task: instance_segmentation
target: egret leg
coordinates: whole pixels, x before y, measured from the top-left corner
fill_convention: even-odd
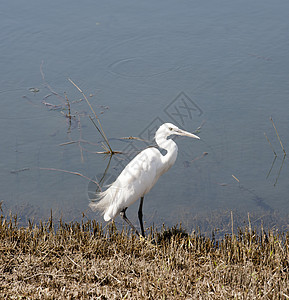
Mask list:
[[[143,203],[144,197],[141,197],[140,202],[138,213],[139,220],[141,229],[142,236],[145,237],[145,233],[143,223],[143,212],[142,214]]]
[[[139,237],[140,235],[139,233],[131,222],[127,217],[125,213],[127,208],[123,209],[120,213],[120,214],[123,219],[135,232]]]

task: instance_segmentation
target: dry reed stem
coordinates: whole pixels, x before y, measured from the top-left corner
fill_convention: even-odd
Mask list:
[[[265,132],[264,134],[273,152],[275,156],[276,158],[277,156],[277,155],[269,139],[266,134]]]
[[[83,96],[87,103],[94,115],[98,123],[99,127],[98,129],[98,127],[90,116],[89,116],[91,120],[101,135],[104,139],[111,153],[113,153],[112,149],[111,148],[107,138],[105,134],[99,119],[91,105],[88,99],[84,93],[72,80],[73,79],[68,78],[68,79],[78,90]]]
[[[44,170],[53,171],[62,172],[70,174],[79,176],[84,178],[98,185],[98,187],[100,187],[98,182],[89,178],[86,176],[78,172],[75,172],[62,169],[52,168],[48,168],[40,167],[37,169]]]
[[[281,140],[276,127],[273,121],[272,117],[270,117],[270,121],[271,121],[274,128],[280,144],[285,156],[286,156],[286,152],[284,148]]]

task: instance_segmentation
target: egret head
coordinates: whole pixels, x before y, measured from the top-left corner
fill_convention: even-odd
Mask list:
[[[160,127],[157,131],[155,137],[157,139],[159,137],[167,138],[168,136],[175,135],[186,136],[198,139],[200,139],[198,136],[191,133],[183,130],[179,128],[175,125],[170,123],[164,123],[164,124],[160,126]]]

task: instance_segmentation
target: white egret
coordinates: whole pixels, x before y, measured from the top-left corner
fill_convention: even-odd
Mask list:
[[[148,193],[155,184],[161,175],[168,171],[175,162],[177,157],[178,148],[175,142],[171,139],[167,139],[168,136],[175,135],[186,136],[198,139],[200,138],[193,134],[180,129],[176,126],[170,123],[165,123],[159,127],[155,135],[155,140],[159,148],[166,150],[166,154],[162,155],[160,151],[153,147],[148,148],[139,153],[135,158],[131,160],[118,177],[105,191],[98,194],[96,201],[92,201],[89,205],[93,211],[100,210],[104,215],[104,220],[107,221],[112,220],[119,214],[133,229],[138,236],[140,234],[126,216],[126,209],[140,198],[140,202],[138,214],[142,236],[145,236],[143,224],[143,215],[142,211],[144,195]]]

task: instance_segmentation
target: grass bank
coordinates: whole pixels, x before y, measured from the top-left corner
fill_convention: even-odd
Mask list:
[[[75,222],[70,224],[59,222],[57,226],[50,221],[36,225],[32,224],[26,227],[17,227],[17,217],[5,218],[2,215],[0,229],[0,299],[7,299],[285,299],[289,298],[289,234],[282,234],[260,231],[260,234],[250,228],[239,231],[237,235],[227,235],[218,241],[213,238],[208,238],[196,233],[187,234],[181,228],[177,227],[157,232],[151,228],[148,238],[141,239],[124,231],[117,231],[113,224],[104,229],[96,221]]]

